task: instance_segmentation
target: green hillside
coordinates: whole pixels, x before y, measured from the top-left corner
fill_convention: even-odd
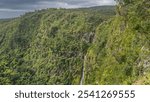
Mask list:
[[[0,20],[0,84],[60,84],[66,85],[83,84],[130,84],[150,84],[150,14],[150,4],[149,0],[116,0],[117,6],[115,7],[111,6],[93,7],[89,8],[73,9],[48,9],[31,12],[27,13],[21,17],[7,20]]]
[[[84,57],[88,49],[91,44],[94,37],[97,26],[111,17],[115,14],[114,7],[112,6],[108,7],[104,6],[102,7],[87,8],[77,9],[49,9],[27,13],[19,18],[14,19],[10,20],[1,20],[0,23],[0,84],[79,84],[81,77]]]
[[[94,40],[92,44],[88,50],[88,53],[86,54],[85,69],[85,84],[150,84],[150,30],[150,2],[147,0],[132,0],[132,3],[127,0],[125,0],[129,2],[121,3],[121,1],[117,7],[117,14],[113,19],[109,20],[103,24],[99,25],[97,28],[96,34]]]

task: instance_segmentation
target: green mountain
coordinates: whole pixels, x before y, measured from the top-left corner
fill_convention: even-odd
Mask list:
[[[130,1],[126,0],[123,3],[121,0],[117,0],[118,4],[116,7],[112,6],[93,7],[89,8],[71,9],[48,9],[32,12],[27,13],[21,17],[7,20],[0,20],[0,84],[66,84],[135,84],[150,84],[150,14],[150,2],[147,0],[139,0],[141,1],[134,0]]]

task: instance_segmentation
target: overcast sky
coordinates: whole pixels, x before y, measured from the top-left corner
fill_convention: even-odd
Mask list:
[[[26,12],[35,10],[39,9],[50,8],[73,8],[88,7],[92,6],[109,5],[113,5],[115,4],[114,0],[0,0],[0,18],[9,18],[18,16],[25,13]]]

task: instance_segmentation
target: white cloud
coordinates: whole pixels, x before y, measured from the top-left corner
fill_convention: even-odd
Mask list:
[[[77,5],[73,5],[66,2],[62,2],[58,1],[57,2],[47,1],[41,1],[39,2],[31,7],[33,7],[33,8],[37,9],[38,8],[42,9],[47,8],[78,8],[82,6]]]
[[[115,5],[115,1],[113,0],[96,0],[96,2],[100,5]]]

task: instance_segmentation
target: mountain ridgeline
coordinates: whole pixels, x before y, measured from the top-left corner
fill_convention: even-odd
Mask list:
[[[61,85],[96,84],[150,84],[150,18],[150,2],[147,0],[134,0],[131,2],[126,2],[117,1],[118,3],[117,7],[111,6],[106,6],[86,8],[74,9],[46,9],[28,13],[17,18],[5,20],[0,20],[0,84],[38,84],[47,84],[52,85],[54,84]]]

